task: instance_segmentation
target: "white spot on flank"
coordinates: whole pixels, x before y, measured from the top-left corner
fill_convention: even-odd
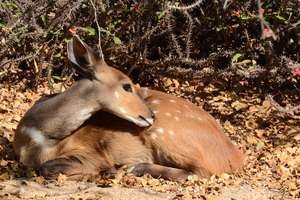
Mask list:
[[[169,102],[173,103],[177,102],[175,100],[171,99],[170,98]]]
[[[154,133],[152,133],[151,136],[152,139],[156,139],[157,137],[158,136]]]
[[[200,117],[196,118],[200,121],[203,119]]]
[[[176,116],[173,118],[177,121],[179,121],[179,118]]]
[[[151,104],[159,104],[160,102],[160,101],[156,99],[156,100],[151,101]]]
[[[174,111],[176,112],[179,113],[183,113],[179,110]]]
[[[119,97],[120,97],[118,92],[116,90],[114,93],[116,98],[119,99]]]
[[[153,110],[154,115],[155,114],[158,114],[160,112],[157,110]]]
[[[29,136],[31,140],[35,142],[35,143],[39,145],[43,145],[45,144],[45,140],[46,140],[44,135],[43,135],[41,131],[33,127],[23,127],[22,132]]]
[[[141,95],[146,96],[148,96],[148,88],[146,86],[145,88],[141,88],[143,89],[141,90],[143,94]]]
[[[174,135],[174,131],[173,130],[169,130],[169,133],[172,137]]]
[[[126,114],[127,113],[125,109],[122,107],[119,108],[119,109],[121,113]]]
[[[166,111],[165,115],[170,117],[171,115],[171,113],[167,112]]]
[[[162,128],[158,128],[157,131],[159,133],[164,133],[164,129]]]

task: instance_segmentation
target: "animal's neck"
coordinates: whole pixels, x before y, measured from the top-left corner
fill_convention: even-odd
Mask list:
[[[87,80],[81,80],[64,92],[57,95],[53,97],[41,99],[26,113],[27,117],[27,126],[31,126],[35,127],[50,137],[55,138],[62,138],[70,134],[79,127],[95,112],[101,109],[100,103],[92,96],[93,85],[91,81]]]

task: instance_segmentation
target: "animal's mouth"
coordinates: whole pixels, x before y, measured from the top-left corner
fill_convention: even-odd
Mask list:
[[[152,117],[150,118],[145,118],[142,116],[137,117],[139,118],[133,118],[135,117],[126,116],[128,117],[124,117],[128,120],[132,122],[141,127],[146,127],[150,126],[154,123],[154,119]]]
[[[142,117],[144,116],[139,116],[139,120],[140,119],[144,121],[149,125],[146,126],[150,126],[153,125],[154,121],[154,118],[153,117],[147,118]]]
[[[145,117],[140,115],[136,116],[132,116],[128,115],[125,113],[113,111],[112,110],[109,112],[123,119],[131,122],[135,124],[140,127],[148,127],[154,124],[155,116],[153,112],[149,109],[150,113],[150,117]]]

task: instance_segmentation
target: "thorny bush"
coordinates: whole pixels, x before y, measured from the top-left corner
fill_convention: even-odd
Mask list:
[[[37,84],[41,78],[47,77],[49,81],[57,81],[66,80],[71,71],[67,63],[65,46],[70,36],[67,30],[72,26],[76,27],[80,34],[92,47],[97,47],[98,41],[98,31],[94,13],[101,27],[101,44],[106,61],[110,64],[130,73],[134,79],[144,84],[151,84],[151,80],[160,75],[182,79],[202,80],[221,79],[234,84],[238,80],[245,79],[257,85],[257,80],[269,82],[278,86],[292,80],[299,80],[296,72],[300,67],[300,36],[299,32],[300,22],[300,4],[299,0],[263,1],[252,1],[248,0],[236,1],[225,0],[217,1],[202,0],[194,1],[150,1],[146,0],[138,1],[95,1],[95,8],[90,0],[77,0],[73,1],[59,0],[2,0],[0,4],[0,82],[16,83],[23,80],[33,86]]]

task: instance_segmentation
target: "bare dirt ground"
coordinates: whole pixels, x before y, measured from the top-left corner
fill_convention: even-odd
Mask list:
[[[42,94],[49,93],[48,84],[41,85],[36,92],[24,89],[22,85],[14,86],[0,85],[0,195],[0,199],[132,199],[213,199],[300,199],[300,120],[299,113],[282,114],[275,109],[271,101],[253,91],[243,91],[238,93],[234,91],[224,91],[214,85],[196,85],[186,82],[181,83],[171,79],[165,79],[160,82],[164,89],[178,96],[182,96],[207,109],[220,121],[226,133],[237,145],[243,149],[247,156],[247,160],[244,168],[239,174],[233,175],[224,174],[206,179],[199,180],[196,178],[182,183],[172,182],[160,179],[154,179],[148,176],[136,177],[119,172],[115,179],[104,179],[97,177],[92,180],[77,182],[69,182],[63,175],[52,181],[48,181],[39,176],[31,169],[26,169],[15,160],[12,148],[13,135],[17,125],[24,113]],[[288,95],[285,104],[289,106]]]
[[[161,200],[166,199],[190,199],[194,196],[190,193],[197,193],[197,187],[194,188],[194,191],[184,191],[180,192],[172,191],[156,192],[155,190],[147,188],[129,188],[116,185],[109,187],[103,187],[99,186],[95,183],[79,182],[73,182],[67,181],[62,184],[53,183],[43,184],[39,184],[33,181],[10,180],[0,183],[0,185],[3,189],[0,194],[4,199],[55,199],[59,200],[70,199],[122,199],[126,200],[128,199],[132,200],[149,199]],[[259,200],[276,198],[280,198],[283,196],[277,191],[271,191],[263,186],[259,187],[259,186],[252,187],[249,185],[245,185],[241,186],[227,186],[223,187],[218,195],[212,195],[202,198],[226,200],[236,199],[245,200]]]

